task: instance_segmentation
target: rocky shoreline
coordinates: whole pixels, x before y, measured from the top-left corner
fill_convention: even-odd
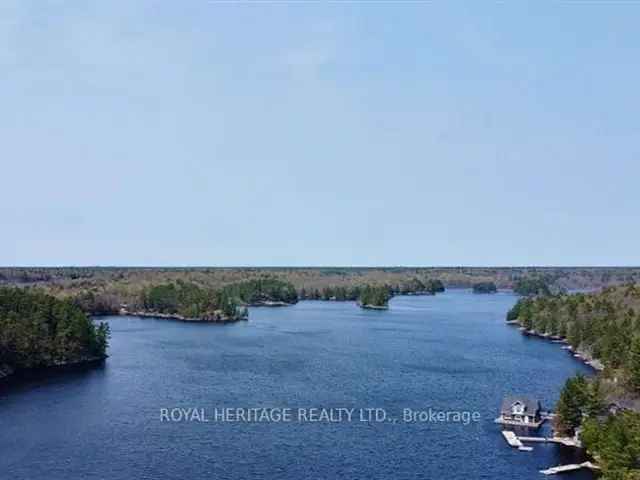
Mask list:
[[[119,312],[119,315],[126,316],[134,316],[146,318],[156,318],[179,321],[197,323],[230,323],[244,320],[248,320],[248,310],[243,306],[235,316],[227,316],[222,313],[223,312],[217,311],[202,317],[188,317],[178,314],[169,314],[157,312],[139,311],[130,312],[123,309]]]
[[[569,352],[577,360],[578,360],[597,371],[601,371],[604,370],[604,366],[601,361],[591,356],[588,352],[582,351],[571,346],[565,338],[557,335],[553,335],[545,333],[541,333],[534,330],[529,330],[522,326],[520,324],[517,320],[514,320],[505,322],[509,325],[517,326],[519,331],[524,335],[529,336],[533,336],[541,339],[551,341],[549,342],[561,345],[561,348]]]
[[[252,303],[248,304],[248,306],[255,307],[283,307],[292,306],[296,303],[290,303],[282,301],[277,301],[265,300],[260,302]]]
[[[358,303],[359,306],[364,309],[375,310],[387,310],[389,309],[388,305],[383,305],[381,306],[368,304],[364,304]]]
[[[282,301],[263,300],[263,301],[247,304],[238,308],[236,315],[231,316],[225,315],[222,311],[218,310],[201,317],[189,317],[175,313],[165,313],[149,311],[130,311],[124,308],[120,309],[118,314],[124,316],[134,316],[146,318],[156,318],[186,322],[201,323],[229,323],[248,320],[248,307],[285,307],[294,305],[295,304]]]

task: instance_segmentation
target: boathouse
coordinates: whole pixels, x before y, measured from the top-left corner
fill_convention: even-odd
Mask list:
[[[524,426],[536,428],[540,426],[543,422],[541,411],[541,406],[540,401],[525,397],[511,396],[503,400],[500,412],[500,416],[495,422],[509,425]]]

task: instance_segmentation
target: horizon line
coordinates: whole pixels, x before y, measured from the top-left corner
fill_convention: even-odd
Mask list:
[[[63,268],[101,268],[105,269],[114,268],[141,269],[255,269],[326,269],[330,268],[343,269],[459,269],[463,268],[470,269],[515,269],[519,268],[552,269],[564,268],[569,269],[640,269],[640,265],[537,265],[533,264],[529,265],[524,264],[518,265],[437,265],[422,266],[412,265],[197,265],[193,264],[187,265],[147,265],[101,264],[91,265],[87,264],[77,265],[70,264],[62,265],[53,265],[0,265],[0,269],[21,269],[40,268],[44,269]]]

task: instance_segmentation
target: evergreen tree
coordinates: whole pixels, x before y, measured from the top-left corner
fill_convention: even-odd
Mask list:
[[[586,393],[585,409],[584,412],[588,417],[595,417],[601,414],[605,407],[604,395],[601,390],[599,381],[597,378],[589,383]]]
[[[556,407],[557,414],[556,423],[556,430],[563,434],[571,436],[575,433],[575,429],[581,425],[583,413],[585,411],[588,400],[586,379],[583,376],[579,375],[567,380],[563,389]]]
[[[628,364],[629,378],[629,382],[631,387],[636,393],[640,393],[640,335],[636,335],[633,339],[630,346]]]

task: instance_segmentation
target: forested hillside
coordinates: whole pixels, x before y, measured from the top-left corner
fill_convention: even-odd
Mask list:
[[[565,338],[572,347],[585,355],[599,360],[608,368],[621,370],[626,376],[629,372],[630,353],[633,342],[640,334],[640,285],[633,284],[625,286],[608,288],[599,293],[537,296],[520,299],[507,316],[507,320],[517,320],[523,328],[543,334]]]
[[[555,426],[558,432],[565,435],[573,435],[577,430],[584,445],[597,462],[603,467],[603,480],[630,480],[640,478],[640,285],[631,285],[607,288],[598,293],[563,295],[542,295],[521,299],[508,314],[508,320],[517,321],[526,331],[566,340],[572,352],[605,368],[595,377],[588,380],[580,376],[567,381],[556,408],[558,415]]]

